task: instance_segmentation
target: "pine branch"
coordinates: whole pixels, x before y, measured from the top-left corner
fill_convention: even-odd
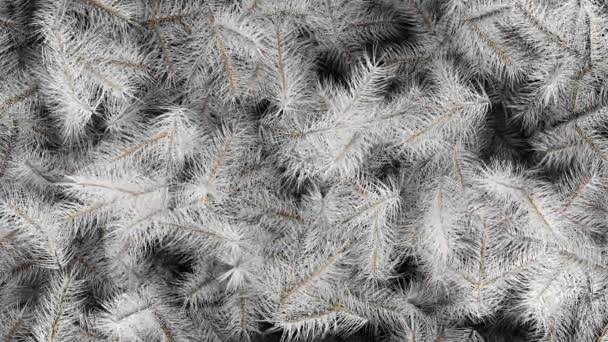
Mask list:
[[[368,206],[365,206],[361,209],[357,209],[354,214],[349,216],[340,223],[342,224],[346,224],[350,223],[354,220],[368,213],[376,213],[378,209],[382,206],[386,204],[390,205],[391,201],[399,200],[399,195],[392,195],[381,199],[374,202],[368,203]]]
[[[332,255],[323,263],[319,265],[314,271],[298,281],[296,284],[290,287],[283,290],[281,294],[280,303],[282,304],[286,304],[290,297],[297,293],[316,280],[324,274],[334,266],[338,261],[341,256],[341,253],[337,253]]]
[[[172,60],[172,54],[167,45],[166,41],[160,28],[160,22],[154,20],[149,23],[144,23],[146,27],[150,29],[154,32],[160,46],[162,58],[164,62],[168,68],[169,75],[172,75],[176,73],[176,67]],[[155,10],[156,13],[158,13],[159,9],[158,6]],[[159,7],[160,2],[156,3]]]
[[[341,36],[338,33],[338,25],[336,24],[336,20],[334,12],[333,0],[324,0],[323,3],[327,11],[330,24],[331,30],[339,46],[339,49],[345,53],[346,57],[347,64],[353,64],[353,59],[352,52],[348,46],[343,40]]]
[[[371,21],[362,21],[353,23],[350,27],[350,29],[370,28],[371,27],[377,26],[381,27],[385,25],[400,25],[401,23],[400,21],[396,20],[375,20]]]
[[[112,158],[111,161],[117,161],[123,159],[148,146],[148,145],[152,145],[157,143],[162,140],[167,138],[170,136],[169,132],[162,132],[154,136],[123,151],[117,156]]]
[[[358,132],[352,135],[352,137],[348,142],[340,151],[333,160],[332,163],[333,164],[337,163],[343,160],[346,156],[349,150],[353,149],[353,148],[357,142],[358,141],[362,138],[362,135]]]
[[[232,132],[225,136],[224,138],[218,152],[216,152],[211,165],[212,165],[211,169],[207,177],[208,182],[211,183],[215,182],[221,167],[224,165],[230,147],[236,137],[237,133],[236,132]]]
[[[183,296],[186,302],[190,301],[191,304],[195,301],[193,299],[203,292],[211,288],[217,290],[216,286],[217,284],[217,279],[212,277],[208,277],[194,284],[189,290],[185,292]],[[210,304],[209,302],[205,304]]]
[[[158,29],[162,24],[169,23],[181,20],[185,18],[194,16],[208,12],[205,10],[195,10],[182,12],[176,14],[161,16],[155,16],[151,18],[146,19],[143,24],[150,29]]]
[[[114,317],[112,317],[113,322],[119,323],[119,322],[123,321],[143,312],[153,309],[156,305],[157,304],[147,301],[143,304],[141,304],[135,307],[131,310],[128,310]]]
[[[336,121],[330,126],[319,128],[313,128],[305,130],[293,130],[279,127],[275,127],[264,125],[272,130],[281,132],[292,138],[302,139],[311,136],[332,132],[338,133],[342,131],[347,131],[357,129],[365,129],[372,125],[397,119],[397,118],[407,116],[409,113],[402,111],[397,112],[363,121],[350,124],[346,124]]]
[[[567,211],[577,198],[591,182],[593,178],[589,177],[587,177],[583,179],[583,180],[577,187],[573,192],[570,197],[562,207],[561,210],[562,212]]]
[[[118,9],[102,2],[97,0],[83,0],[84,2],[113,16],[133,24],[133,20],[127,15],[123,13]]]
[[[281,10],[265,11],[258,12],[260,16],[271,18],[290,18],[305,19],[308,17],[322,17],[325,16],[321,13],[317,13],[310,11],[309,12],[305,11],[300,11],[292,9],[279,9]]]
[[[440,116],[431,121],[430,125],[416,131],[405,139],[399,144],[408,144],[412,142],[421,136],[427,133],[435,127],[440,125],[452,117],[452,115],[459,109],[453,110],[455,111],[450,111],[446,114]]]
[[[472,278],[467,274],[466,273],[459,270],[450,265],[446,265],[446,268],[460,276],[463,280],[475,288],[480,287],[484,285],[482,281],[476,280]]]
[[[244,43],[249,46],[255,48],[256,54],[260,54],[266,57],[266,51],[265,53],[266,46],[255,30],[259,30],[262,28],[255,26],[253,26],[251,21],[244,19],[247,17],[234,18],[230,17],[226,17],[219,21],[217,19],[214,23],[222,32],[227,33],[231,36],[238,38],[238,44]],[[227,36],[226,41],[230,40]]]
[[[340,304],[333,304],[327,308],[327,309],[310,315],[292,319],[286,321],[286,323],[291,324],[299,324],[304,322],[313,320],[322,319],[334,314],[338,312],[344,311],[345,309],[344,305]]]
[[[84,339],[90,338],[103,340],[107,339],[107,337],[101,333],[97,331],[92,330],[88,330],[82,327],[81,328],[80,333],[80,337]]]
[[[502,14],[507,11],[511,9],[512,7],[508,5],[498,7],[481,13],[473,16],[467,17],[464,22],[480,22],[489,18],[491,18]]]
[[[44,313],[40,318],[37,334],[38,339],[53,342],[58,342],[64,340],[67,334],[66,329],[62,329],[63,327],[70,329],[70,325],[74,323],[74,313],[72,312],[75,305],[75,296],[78,294],[80,283],[75,279],[73,274],[60,274],[54,279],[47,295]]]
[[[487,286],[497,282],[515,274],[520,273],[524,271],[531,266],[536,264],[541,261],[543,256],[537,256],[530,259],[512,268],[508,271],[490,278],[483,280],[483,286]]]
[[[604,161],[608,161],[608,157],[605,156],[605,155],[599,148],[596,144],[579,126],[575,124],[574,128],[576,132],[581,138],[593,151],[595,153]]]
[[[401,64],[414,65],[420,63],[428,63],[432,61],[432,57],[430,56],[412,56],[414,57],[406,58],[398,58],[386,59],[384,63],[388,66],[398,65]]]
[[[265,211],[265,213],[269,213],[275,215],[279,217],[288,219],[296,222],[302,224],[304,223],[304,218],[298,213],[294,211],[291,211],[287,209],[278,209],[274,210],[269,210]]]
[[[518,9],[531,24],[546,36],[547,36],[549,40],[558,44],[561,48],[565,48],[569,51],[577,51],[572,49],[568,43],[557,34],[549,30],[546,26],[542,24],[540,20],[534,16],[531,12],[524,8],[520,2],[516,1],[513,6]],[[578,55],[578,52],[575,54]]]
[[[51,236],[48,231],[43,228],[40,224],[29,215],[27,211],[17,206],[14,200],[9,200],[4,203],[6,208],[10,209],[11,213],[14,217],[18,218],[23,221],[26,225],[31,227],[46,240],[46,242],[55,260],[58,269],[62,269],[62,260],[59,256],[59,252],[57,247]]]
[[[559,252],[559,256],[573,263],[579,263],[588,267],[603,274],[608,273],[608,265],[602,264],[594,260],[587,259],[569,251],[561,249]]]
[[[458,157],[458,151],[460,147],[457,143],[454,147],[453,152],[453,156],[454,164],[456,172],[461,189],[461,191],[465,191],[465,185],[463,173],[462,168],[462,162]]]
[[[241,295],[239,301],[240,301],[239,310],[240,319],[239,322],[240,326],[243,331],[247,331],[248,326],[249,322],[249,319],[247,311],[247,305],[245,296]]]
[[[372,274],[376,274],[379,269],[378,251],[379,247],[380,236],[380,229],[379,224],[378,213],[376,210],[373,215],[372,222],[372,251],[371,255],[372,269]]]
[[[546,154],[552,154],[561,152],[565,150],[573,149],[581,145],[581,144],[577,142],[577,143],[566,144],[549,148],[542,151]]]
[[[422,9],[419,4],[417,0],[408,0],[411,2],[415,9],[422,19],[428,31],[429,32],[433,34],[435,32],[434,29],[432,20]]]
[[[543,296],[543,295],[551,286],[556,280],[561,270],[555,270],[549,278],[541,290],[536,294],[534,299],[537,300]]]
[[[477,287],[477,292],[478,300],[481,300],[481,281],[486,278],[486,264],[487,242],[488,228],[485,222],[482,222],[482,232],[480,241],[479,254],[479,283]]]
[[[132,0],[20,1],[0,5],[0,74],[6,76],[0,95],[0,193],[0,338],[56,342],[72,340],[254,341],[272,339],[279,330],[283,341],[381,338],[427,341],[528,340],[536,338],[579,341],[606,340],[608,329],[602,317],[608,300],[605,221],[608,153],[605,144],[608,63],[606,6],[597,0],[525,2],[408,0],[404,3],[382,0],[253,0],[198,2],[193,0],[137,2]],[[495,134],[509,136],[496,144]],[[499,322],[506,313],[512,324]]]
[[[168,342],[175,342],[176,340],[173,333],[172,332],[164,318],[159,314],[158,310],[153,309],[152,312],[159,325],[161,331],[166,338]]]
[[[378,66],[377,62],[368,60],[366,60],[365,68],[363,71],[363,76],[361,79],[357,79],[354,86],[350,91],[349,97],[345,106],[340,106],[336,114],[337,118],[335,125],[339,125],[342,119],[359,103],[366,97],[370,95],[370,88],[377,92],[379,90],[373,88],[382,86],[382,84],[378,84],[378,79],[386,74],[388,72],[383,68]]]
[[[4,149],[2,159],[0,162],[0,180],[5,174],[8,166],[12,159],[14,150],[16,146],[19,135],[20,130],[19,129],[19,121],[16,119],[12,121],[12,128],[9,134],[8,140]]]
[[[105,57],[90,56],[86,56],[78,54],[75,54],[76,60],[78,62],[89,69],[94,71],[95,66],[102,64],[103,65],[110,65],[118,67],[122,67],[127,69],[138,70],[145,70],[147,66],[137,61],[126,60],[109,58]],[[102,79],[106,77],[96,72],[94,74],[100,76]],[[107,82],[112,83],[111,80]]]
[[[145,191],[133,191],[125,189],[119,188],[115,188],[111,185],[106,185],[91,183],[84,183],[85,185],[81,183],[73,183],[75,184],[86,187],[106,189],[122,193],[126,193],[128,197],[117,197],[108,201],[99,202],[99,203],[83,207],[77,210],[71,211],[64,216],[66,220],[71,221],[75,220],[82,217],[100,210],[108,208],[120,203],[121,200],[130,198],[133,199],[156,192],[159,188],[158,187]]]
[[[450,249],[448,240],[449,232],[445,226],[444,217],[445,213],[444,200],[444,193],[442,189],[439,189],[436,194],[432,200],[431,204],[431,208],[429,211],[431,223],[433,230],[438,232],[431,235],[434,238],[438,238],[439,240],[436,244],[441,257],[440,262],[445,261],[443,257],[444,257],[446,252]]]
[[[65,284],[61,289],[60,295],[59,293],[57,312],[53,317],[51,321],[50,331],[49,336],[49,341],[54,342],[57,334],[58,329],[58,325],[60,321],[63,314],[65,297],[65,291],[67,291],[67,287]]]
[[[450,120],[453,116],[459,112],[464,110],[468,106],[483,106],[488,103],[481,103],[472,102],[468,103],[463,103],[455,106],[451,106],[442,110],[447,112],[435,118],[426,126],[415,131],[411,134],[405,139],[398,143],[397,145],[406,145],[411,143],[423,136],[427,134],[432,130],[445,124],[447,120]]]
[[[576,113],[578,111],[577,104],[579,92],[579,84],[586,75],[590,73],[593,69],[593,65],[589,64],[577,72],[573,89],[572,104],[572,112]]]
[[[552,226],[548,221],[546,215],[541,210],[539,206],[534,199],[531,194],[528,193],[526,196],[527,201],[533,210],[541,219],[543,223],[545,228],[551,233],[551,235],[555,236],[555,230]]]
[[[114,191],[121,193],[127,194],[131,196],[140,196],[146,193],[135,191],[129,190],[121,187],[117,187],[110,184],[97,183],[87,182],[75,182],[75,184],[83,187],[87,187],[98,188]]]
[[[481,30],[478,25],[473,22],[469,21],[464,22],[469,25],[473,30],[475,32],[479,35],[487,46],[491,48],[506,65],[512,65],[513,61],[506,52],[506,51],[499,47],[495,41],[491,39],[488,35]]]
[[[234,69],[230,60],[230,56],[226,48],[225,43],[220,31],[218,30],[215,17],[212,14],[207,17],[209,25],[212,29],[215,39],[220,55],[221,60],[228,79],[229,88],[233,97],[236,97],[238,91],[237,86],[237,78],[236,73]]]
[[[281,84],[283,94],[287,94],[288,87],[287,86],[287,80],[285,72],[285,67],[283,57],[283,49],[281,39],[281,35],[280,28],[279,24],[275,24],[276,30],[276,35],[275,33],[276,38],[277,56],[277,60],[279,71],[279,77]]]

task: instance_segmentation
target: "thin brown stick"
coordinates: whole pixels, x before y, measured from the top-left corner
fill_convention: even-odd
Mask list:
[[[466,21],[473,31],[477,33],[488,46],[496,52],[498,56],[502,59],[505,64],[509,65],[514,64],[512,60],[504,50],[499,47],[493,40],[474,23],[470,21]]]
[[[586,177],[577,187],[568,200],[565,205],[561,208],[560,212],[563,212],[567,210],[573,203],[587,185],[589,185],[592,179],[591,177]]]
[[[505,11],[510,9],[512,7],[507,5],[508,6],[503,6],[499,8],[493,9],[488,11],[471,17],[466,17],[465,21],[475,22],[476,21],[481,21],[495,16],[504,13]]]
[[[266,212],[268,212],[269,213],[298,222],[299,223],[304,223],[304,219],[299,213],[285,209],[273,209]]]
[[[120,315],[119,315],[113,319],[115,322],[119,322],[124,320],[132,316],[150,309],[154,308],[155,306],[153,303],[149,302],[142,305],[140,305],[134,309],[126,312]]]
[[[368,21],[358,22],[354,23],[349,26],[351,29],[354,28],[365,28],[373,26],[386,25],[397,25],[401,24],[401,22],[397,20],[379,20],[375,21]]]
[[[8,138],[7,142],[6,147],[3,152],[3,156],[0,162],[0,179],[4,176],[9,164],[13,157],[13,154],[20,130],[19,129],[19,120],[15,119],[12,123],[12,129]]]
[[[286,94],[287,92],[287,80],[285,71],[285,67],[283,57],[283,50],[282,46],[280,28],[278,24],[276,24],[276,32],[277,54],[277,61],[279,69],[279,79],[280,77],[283,93]]]
[[[541,210],[537,203],[536,202],[530,194],[526,194],[526,198],[531,207],[539,216],[543,222],[545,226],[549,231],[552,235],[555,235],[555,231],[551,225],[548,221],[545,215]]]
[[[61,316],[63,315],[64,305],[67,288],[70,285],[69,282],[62,287],[58,301],[58,309],[52,319],[50,328],[49,341],[54,342],[58,332],[59,324],[61,320]]]
[[[485,279],[486,275],[486,267],[485,262],[486,264],[487,243],[487,240],[488,228],[484,221],[482,224],[482,234],[480,243],[479,258],[479,269],[480,279]]]
[[[213,32],[220,55],[221,60],[227,75],[229,88],[233,96],[237,96],[237,85],[236,74],[231,63],[229,55],[224,42],[224,39],[219,31],[216,26],[215,21],[215,17],[209,14],[208,19],[209,24],[212,28]]]
[[[228,150],[234,139],[236,133],[230,133],[224,140],[218,152],[213,160],[212,167],[209,174],[208,178],[208,182],[211,183],[215,182],[217,176],[221,168],[224,164],[228,153]]]
[[[449,119],[450,119],[454,112],[449,112],[448,114],[442,115],[435,119],[431,121],[430,125],[416,131],[407,138],[400,143],[402,144],[408,144],[415,140],[421,136],[427,133],[435,127],[439,125]]]
[[[89,182],[76,182],[75,184],[85,187],[89,187],[100,188],[119,192],[127,194],[133,196],[141,195],[143,193],[139,192],[130,190],[119,187],[116,187],[111,185],[99,183]]]
[[[122,153],[115,157],[110,160],[115,161],[116,161],[124,158],[130,155],[147,146],[155,143],[169,136],[169,132],[162,132],[145,141],[125,150]]]
[[[355,144],[359,139],[362,135],[357,132],[352,137],[349,141],[334,159],[333,162],[335,163],[340,161],[346,157],[347,153]]]
[[[593,68],[593,64],[589,64],[577,72],[577,73],[574,84],[572,103],[572,112],[576,113],[578,109],[577,106],[579,91],[579,87],[580,83],[585,76],[590,72],[591,72]]]
[[[318,268],[307,276],[300,280],[296,285],[284,290],[281,295],[281,299],[280,300],[281,304],[285,304],[289,298],[289,297],[303,289],[303,288],[326,272],[336,263],[341,253],[337,253],[328,258],[325,263],[321,264]]]
[[[585,143],[587,143],[590,147],[602,160],[607,161],[608,161],[608,159],[604,154],[588,135],[584,132],[582,131],[578,125],[575,125],[575,130]]]
[[[434,31],[433,24],[431,19],[420,7],[416,0],[410,0],[416,10],[421,17],[429,33],[434,33]]]
[[[156,29],[161,25],[165,23],[176,21],[205,12],[204,10],[197,10],[195,11],[191,11],[170,15],[154,17],[146,19],[143,23],[145,26],[151,29]]]
[[[453,152],[453,156],[456,173],[456,174],[458,178],[461,189],[463,192],[465,188],[465,184],[462,169],[462,163],[460,159],[458,157],[458,150],[459,146],[457,143],[454,147]]]
[[[296,319],[288,320],[287,319],[286,323],[291,324],[298,324],[306,321],[318,319],[326,317],[341,311],[345,311],[345,306],[341,304],[334,304],[330,306],[325,310],[311,315],[301,317]]]
[[[247,311],[247,306],[246,299],[245,297],[241,295],[240,298],[240,307],[239,305],[240,311],[240,324],[241,328],[243,331],[247,331],[247,329],[249,322]]]
[[[372,227],[372,246],[373,244],[371,256],[372,268],[372,273],[376,273],[379,267],[378,252],[379,247],[380,233],[379,214],[377,210],[374,213]]]
[[[159,325],[160,329],[165,336],[167,341],[168,342],[175,342],[174,334],[173,334],[166,321],[160,314],[157,310],[152,310],[152,312],[155,318]]]
[[[515,1],[514,6],[522,12],[525,18],[527,18],[529,22],[541,32],[547,36],[551,41],[558,43],[560,47],[565,48],[571,50],[570,45],[562,38],[557,34],[553,32],[543,25],[540,20],[529,11],[525,8],[517,1]]]

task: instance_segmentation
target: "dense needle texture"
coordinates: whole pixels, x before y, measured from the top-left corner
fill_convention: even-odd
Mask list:
[[[61,342],[288,342],[295,341],[464,342],[539,341],[608,342],[608,5],[602,0],[0,0],[0,341]]]

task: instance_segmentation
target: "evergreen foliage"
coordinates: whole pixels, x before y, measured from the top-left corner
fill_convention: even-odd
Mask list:
[[[0,338],[4,341],[66,342],[77,341],[287,341],[608,341],[608,4],[597,0],[0,0]]]

